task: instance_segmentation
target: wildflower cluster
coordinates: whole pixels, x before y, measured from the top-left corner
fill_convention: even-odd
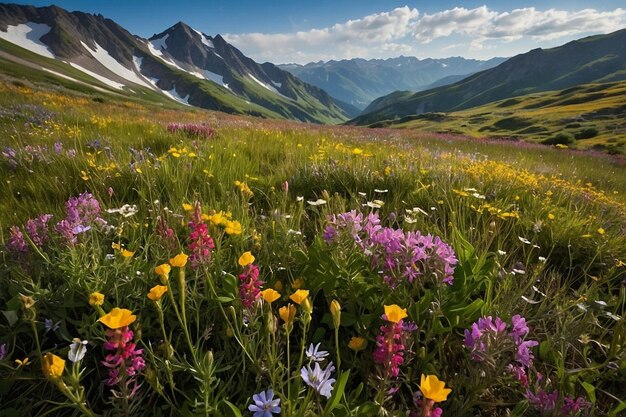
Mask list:
[[[211,253],[215,246],[213,239],[210,235],[206,224],[202,219],[200,204],[196,203],[191,219],[188,224],[190,229],[188,240],[189,261],[193,269],[209,263],[211,258]]]
[[[183,124],[177,123],[169,123],[167,126],[167,131],[171,133],[182,133],[189,136],[196,137],[208,138],[213,137],[214,131],[209,124],[205,123],[187,123]]]
[[[378,214],[372,212],[366,216],[359,212],[353,211],[330,216],[329,223],[325,229],[324,238],[330,244],[346,237],[352,240],[362,252],[371,258],[372,269],[381,273],[385,282],[394,288],[405,281],[411,284],[417,284],[427,277],[434,276],[438,282],[452,285],[454,268],[458,261],[452,248],[438,237],[430,235],[423,235],[419,232],[405,232],[401,230],[382,226]]]
[[[98,320],[108,327],[106,334],[107,340],[104,345],[104,349],[112,353],[107,354],[102,364],[109,369],[106,384],[110,386],[115,386],[121,383],[124,385],[122,389],[130,391],[129,397],[132,396],[138,388],[137,382],[135,377],[139,372],[145,368],[145,362],[143,358],[143,349],[137,349],[136,343],[133,342],[134,334],[129,328],[128,325],[135,321],[136,317],[129,310],[117,308],[110,310],[112,311]]]
[[[98,200],[94,198],[91,193],[85,192],[76,197],[70,198],[66,204],[66,218],[55,225],[55,229],[63,238],[67,244],[74,244],[78,242],[78,235],[91,229],[93,225],[102,226],[106,225],[106,221],[100,217],[101,209]]]
[[[508,324],[498,317],[494,319],[490,316],[481,318],[471,326],[470,330],[465,330],[464,346],[471,352],[471,356],[474,361],[495,365],[501,361],[507,363],[506,367],[512,374],[524,387],[528,385],[527,369],[532,366],[534,357],[530,349],[538,345],[538,341],[525,339],[529,331],[524,317],[516,315],[511,318],[512,327],[508,330]]]
[[[418,328],[412,323],[403,321],[407,316],[406,309],[402,309],[395,304],[390,306],[385,306],[385,314],[381,317],[388,323],[380,327],[380,333],[376,338],[376,348],[373,353],[373,359],[375,363],[382,365],[382,372],[385,379],[392,378],[397,378],[400,370],[400,365],[404,364],[404,352],[409,342],[409,334]]]

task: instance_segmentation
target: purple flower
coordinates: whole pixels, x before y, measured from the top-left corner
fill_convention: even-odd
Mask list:
[[[315,362],[314,368],[311,369],[310,365],[304,366],[301,369],[301,376],[305,383],[315,389],[320,395],[324,396],[328,399],[331,395],[333,389],[333,385],[336,380],[330,377],[335,369],[331,361],[326,368],[322,370],[318,362]]]
[[[7,353],[7,347],[6,343],[0,345],[0,361],[4,359],[6,357]]]
[[[581,397],[574,399],[568,396],[565,396],[563,405],[560,410],[559,416],[566,417],[575,416],[583,410],[588,409],[592,406],[590,403]]]
[[[533,361],[534,357],[530,349],[530,348],[538,345],[539,343],[533,340],[529,340],[527,341],[523,341],[517,345],[517,351],[515,359],[517,361],[521,364],[527,367],[531,366]]]
[[[321,350],[319,350],[321,343],[316,344],[318,345],[313,345],[313,343],[311,343],[306,352],[305,352],[308,359],[313,362],[323,362],[325,359],[329,354],[329,352]]]
[[[9,240],[7,244],[7,249],[11,252],[15,254],[22,253],[28,253],[28,245],[21,230],[18,226],[13,226],[9,229],[10,235]]]
[[[267,391],[262,391],[258,394],[254,394],[252,398],[254,402],[254,404],[249,405],[248,410],[254,413],[252,417],[271,417],[272,414],[277,414],[281,412],[280,399],[278,398],[274,400],[274,393],[272,389],[268,389]]]
[[[549,393],[541,389],[537,394],[533,394],[530,390],[526,390],[525,396],[532,407],[537,411],[541,413],[548,413],[553,411],[556,407],[556,402],[558,398],[558,391],[554,391]]]
[[[68,200],[66,204],[66,218],[57,223],[54,230],[63,237],[67,244],[74,244],[78,242],[77,235],[85,232],[91,229],[92,225],[96,224],[101,226],[106,225],[106,221],[100,217],[101,208],[98,200],[94,198],[92,194],[85,192],[77,197],[73,197]]]
[[[379,271],[386,283],[394,287],[405,281],[412,284],[423,277],[434,277],[439,282],[451,285],[453,280],[454,267],[458,262],[452,248],[437,237],[429,235],[423,235],[419,232],[405,232],[399,229],[381,226],[378,214],[370,213],[364,218],[363,214],[353,211],[329,217],[329,224],[324,231],[324,238],[327,243],[335,243],[340,235],[349,237],[365,255],[371,258],[372,269]]]
[[[525,337],[529,331],[529,328],[527,327],[525,318],[519,315],[515,315],[511,318],[513,329],[511,330],[511,334],[516,341],[521,339]]]

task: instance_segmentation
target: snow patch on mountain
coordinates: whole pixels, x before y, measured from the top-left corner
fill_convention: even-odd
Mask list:
[[[284,95],[281,93],[273,86],[263,82],[260,80],[254,77],[251,73],[246,74],[254,81],[263,87],[273,92],[278,95],[282,96],[282,97],[293,101],[293,99]]]
[[[125,85],[112,80],[108,78],[96,73],[89,70],[75,63],[69,62],[71,66],[85,73],[103,83],[113,88],[121,90]]]
[[[225,88],[230,90],[228,84],[224,83],[223,78],[224,77],[220,75],[206,70],[204,72],[205,78],[216,83],[217,84]]]
[[[152,88],[145,80],[141,78],[133,71],[125,67],[113,57],[109,54],[107,50],[102,47],[97,43],[95,43],[96,48],[94,52],[88,45],[81,41],[81,43],[86,50],[100,63],[106,68],[115,74],[129,81],[142,86]]]
[[[52,51],[39,39],[50,31],[52,29],[49,25],[30,22],[21,24],[15,25],[8,25],[6,32],[0,31],[0,38],[12,43],[37,54],[50,58],[56,58]]]
[[[179,102],[188,106],[190,106],[188,99],[190,97],[188,93],[187,96],[183,97],[180,96],[176,90],[176,88],[175,87],[170,90],[162,90],[164,94],[173,99]]]
[[[160,51],[163,50],[167,49],[167,45],[166,42],[170,35],[166,33],[163,37],[152,40],[148,42],[149,46],[150,46],[161,53]]]
[[[209,39],[201,32],[197,30],[193,29],[200,37],[202,43],[208,47],[208,48],[213,49],[214,47],[214,46],[213,42]]]

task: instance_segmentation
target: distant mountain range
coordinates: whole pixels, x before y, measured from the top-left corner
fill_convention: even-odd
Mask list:
[[[337,102],[321,89],[306,83],[270,63],[259,64],[244,55],[220,36],[212,37],[195,30],[181,22],[147,40],[133,35],[113,21],[102,16],[78,12],[70,12],[55,6],[38,8],[11,4],[0,4],[0,59],[7,62],[6,69],[19,73],[15,66],[42,70],[49,76],[111,92],[155,98],[156,95],[189,105],[231,113],[298,120],[319,123],[338,123],[348,119],[348,111],[354,116],[354,108]]]
[[[487,61],[482,61],[457,57],[441,59],[426,59],[420,60],[414,57],[406,57],[402,56],[397,58],[368,60],[358,59],[310,63],[305,65],[292,64],[278,65],[282,69],[288,71],[302,80],[323,89],[336,99],[354,106],[362,110],[375,99],[397,90],[419,91],[454,82],[480,71],[494,67],[505,61],[505,58],[494,58]]]
[[[593,36],[570,42],[562,46],[549,49],[537,49],[513,57],[493,68],[475,74],[455,83],[437,88],[415,93],[406,91],[397,91],[373,101],[364,111],[362,115],[354,119],[351,123],[364,125],[432,112],[451,112],[475,107],[499,100],[540,92],[565,89],[586,83],[607,83],[626,80],[626,29],[609,34]]]

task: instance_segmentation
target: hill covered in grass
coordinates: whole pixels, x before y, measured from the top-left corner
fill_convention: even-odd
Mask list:
[[[194,109],[176,108],[15,81],[0,83],[0,258],[0,415],[26,415],[241,416],[263,406],[285,415],[357,416],[423,414],[424,410],[456,416],[538,415],[542,412],[618,416],[624,412],[626,279],[626,165],[621,158],[517,142],[489,142],[458,135],[273,121]]]
[[[363,114],[351,121],[356,124],[365,125],[381,121],[429,112],[447,112],[468,109],[496,101],[540,92],[566,89],[577,85],[591,83],[605,83],[626,80],[626,30],[621,30],[610,34],[593,36],[573,41],[559,47],[548,49],[537,49],[518,55],[491,69],[480,72],[453,84],[417,93],[396,92],[378,99],[373,102],[364,110]]]
[[[476,137],[527,141],[552,145],[559,144],[579,149],[592,149],[616,153],[623,153],[626,140],[626,82],[621,82],[582,85],[555,92],[536,93],[498,101],[466,110],[451,112],[441,112],[427,113],[374,123],[370,127],[392,127],[461,134],[466,134]]]

